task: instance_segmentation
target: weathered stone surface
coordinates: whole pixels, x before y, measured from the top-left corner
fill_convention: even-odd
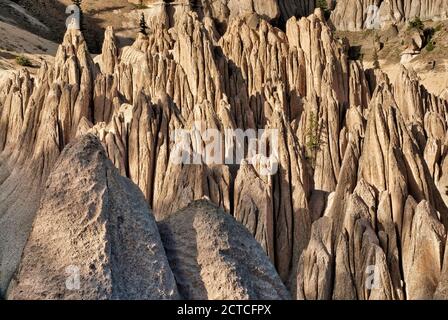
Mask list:
[[[62,153],[46,183],[40,206],[29,237],[17,275],[11,284],[7,295],[9,299],[168,299],[178,297],[176,284],[165,254],[156,223],[141,193],[133,183],[120,175],[107,157],[98,140],[93,135],[87,135],[67,146]],[[70,278],[78,271],[79,288],[67,288]]]
[[[234,300],[259,299],[288,299],[289,295],[278,274],[261,247],[244,227],[223,211],[206,200],[201,200],[191,204],[186,208],[159,223],[159,227],[168,258],[177,282],[180,293],[185,299],[230,299]]]
[[[334,261],[333,248],[331,240],[332,236],[332,220],[326,217],[324,217],[314,223],[309,244],[307,248],[302,254],[299,264],[297,291],[297,299],[318,300],[331,300],[333,277],[333,267]]]
[[[444,227],[438,220],[437,214],[426,201],[422,202],[413,209],[411,207],[407,210],[403,227],[402,249],[403,253],[403,262],[404,280],[406,284],[406,293],[408,299],[432,299],[435,291],[440,279],[446,238],[446,231]]]
[[[199,16],[212,18],[218,23],[226,26],[232,18],[255,14],[269,21],[274,21],[278,19],[285,21],[294,16],[306,16],[313,12],[316,6],[315,0],[201,0],[197,1],[183,0],[179,0],[170,12],[170,14],[174,19],[180,16],[188,10],[193,10],[197,12]],[[156,16],[160,14],[160,1],[156,0],[145,0],[144,2],[150,8],[146,10],[150,16]],[[128,0],[133,3],[139,4],[138,0]]]
[[[121,175],[129,178],[140,188],[157,221],[189,220],[176,212],[205,197],[226,212],[214,215],[216,220],[203,212],[192,218],[207,239],[205,223],[216,227],[216,244],[227,245],[219,229],[232,216],[246,227],[244,237],[251,243],[258,241],[256,256],[269,276],[265,283],[250,276],[238,278],[226,264],[226,276],[200,273],[190,278],[181,272],[192,265],[175,265],[178,283],[187,297],[285,298],[284,286],[279,284],[277,273],[293,297],[304,299],[385,299],[445,298],[446,294],[446,272],[448,255],[444,252],[448,219],[447,100],[429,93],[412,70],[401,67],[392,80],[379,69],[365,71],[362,62],[349,60],[349,42],[336,36],[322,9],[304,17],[316,4],[311,1],[203,1],[201,6],[186,5],[159,9],[147,35],[139,34],[133,44],[118,51],[112,29],[107,29],[102,54],[91,60],[81,32],[68,31],[52,66],[45,63],[34,77],[24,70],[1,82],[0,95],[0,286],[3,294],[20,262],[46,182],[61,151],[75,138],[90,134],[97,136],[108,157]],[[245,154],[243,163],[226,163],[223,155],[216,163],[179,164],[175,159],[175,132],[196,129],[185,143],[196,157],[209,142],[202,134],[209,129],[217,129],[222,140],[235,142],[235,138],[226,139],[224,130],[275,129],[279,133],[273,160],[279,170],[271,175],[262,174],[262,157]],[[377,3],[385,13],[386,4],[402,5],[392,1],[338,1],[332,19],[351,29],[362,28],[366,18],[365,4]],[[394,21],[403,22],[418,13],[426,13],[429,2],[405,1]],[[192,242],[169,244],[169,251],[184,253],[182,245],[201,254],[201,268],[216,268]],[[241,258],[242,247],[232,246],[238,252],[235,269],[256,265]],[[210,243],[199,243],[208,252],[221,256]],[[420,39],[415,35],[412,49],[420,49]],[[178,236],[194,239],[191,229]],[[340,11],[342,3],[349,4],[352,11]],[[284,13],[298,15],[286,21]],[[117,289],[116,298],[128,294]],[[269,289],[267,296],[260,293],[266,285]],[[225,226],[224,235],[234,234]],[[189,255],[185,260],[198,261]]]
[[[66,147],[48,179],[32,231],[25,248],[17,276],[13,281],[7,295],[8,299],[164,299],[177,298],[177,288],[166,258],[156,224],[140,191],[126,178],[121,177],[108,159],[100,144],[95,137],[88,135]],[[73,290],[66,287],[69,267],[79,273],[80,288]]]
[[[263,180],[254,167],[246,162],[242,164],[235,182],[235,216],[236,220],[245,225],[255,238],[262,246],[265,251],[274,263],[275,257],[274,219],[274,212],[271,187],[272,188],[270,181]]]
[[[448,3],[444,1],[432,0],[352,0],[338,0],[331,16],[332,21],[338,29],[343,30],[352,31],[361,30],[367,28],[372,29],[373,27],[380,28],[388,25],[392,23],[397,23],[411,20],[419,16],[422,20],[440,20],[448,18]]]

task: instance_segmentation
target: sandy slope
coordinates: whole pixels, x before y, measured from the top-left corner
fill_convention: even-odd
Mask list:
[[[417,73],[420,79],[420,83],[432,93],[440,96],[444,94],[444,92],[448,87],[448,60],[443,60],[439,61],[439,65],[437,69],[431,70],[427,68],[425,63],[420,61],[412,62],[406,65],[409,68],[413,68]],[[382,67],[383,71],[385,71],[391,79],[395,79],[397,75],[400,71],[400,64],[384,64]]]
[[[1,71],[21,67],[16,64],[15,59],[18,56],[23,55],[29,58],[36,67],[38,67],[42,60],[51,61],[56,52],[57,48],[56,43],[52,42],[8,23],[0,21],[0,79],[6,73]]]

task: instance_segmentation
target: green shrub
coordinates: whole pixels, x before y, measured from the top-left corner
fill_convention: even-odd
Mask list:
[[[32,64],[30,60],[26,57],[22,55],[21,56],[17,56],[15,60],[18,65],[26,67],[32,67]]]
[[[328,20],[330,18],[331,12],[329,8],[328,9],[328,4],[326,0],[317,0],[316,7],[322,9],[322,10],[324,13],[325,18]]]
[[[419,17],[415,17],[413,20],[409,21],[409,27],[410,29],[414,29],[423,30],[424,29],[424,25],[420,18]]]
[[[348,54],[348,58],[353,61],[360,60],[362,59],[362,55],[361,50],[362,52],[362,46],[351,46],[349,49]]]
[[[434,50],[435,48],[436,43],[433,39],[437,31],[437,29],[435,28],[428,28],[424,30],[424,32],[426,47],[427,51],[430,52]]]
[[[376,49],[374,49],[372,58],[373,62],[373,65],[374,69],[380,69],[380,66],[378,53]]]
[[[427,44],[426,49],[428,52],[432,52],[435,48],[435,44],[434,41],[431,41]]]
[[[146,8],[148,7],[142,2],[144,1],[139,1],[139,3],[138,4],[134,4],[134,8],[137,10],[147,9]]]
[[[433,38],[436,32],[436,29],[434,28],[428,28],[424,30],[424,34],[425,38],[428,42]]]
[[[315,113],[311,111],[309,119],[308,126],[306,133],[306,158],[310,161],[313,168],[315,167],[316,153],[320,149],[322,141],[321,142],[320,136],[321,128],[320,128],[318,119]]]

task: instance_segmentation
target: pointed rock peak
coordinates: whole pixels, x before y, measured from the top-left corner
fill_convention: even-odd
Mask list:
[[[100,68],[103,74],[114,74],[115,67],[118,63],[119,50],[118,49],[114,32],[113,27],[108,26],[105,32],[105,36],[102,48],[102,53],[99,59]]]
[[[76,136],[79,137],[86,135],[92,129],[93,125],[87,118],[84,117],[83,116],[78,125]]]
[[[132,43],[132,48],[145,52],[146,52],[147,49],[149,45],[149,36],[139,32],[133,44]]]
[[[79,84],[83,77],[82,73],[88,73],[89,77],[95,72],[93,67],[94,65],[93,60],[88,50],[87,44],[81,31],[73,29],[68,29],[62,42],[58,49],[55,59],[54,78],[60,80],[65,81],[71,84]]]
[[[92,135],[85,135],[66,147],[48,179],[40,207],[29,238],[17,276],[10,286],[8,298],[13,299],[148,299],[153,300],[178,298],[177,288],[165,254],[155,221],[140,190],[129,180],[122,177],[111,163],[97,138]],[[67,284],[67,276],[70,272],[79,275],[80,282],[77,289],[73,290]],[[76,286],[76,282],[69,285]]]
[[[192,203],[182,210],[158,224],[167,254],[177,280],[180,292],[185,299],[288,299],[289,295],[273,266],[261,247],[245,227],[239,223],[231,216],[207,200],[203,199]]]
[[[418,74],[416,73],[414,69],[410,68],[409,69],[405,67],[405,66],[401,64],[400,67],[400,71],[397,75],[397,82],[404,80],[418,82],[419,80]]]
[[[49,85],[53,80],[53,66],[47,62],[43,61],[39,69],[35,78],[36,87],[38,87],[42,85]]]
[[[76,49],[81,48],[85,48],[86,51],[88,51],[86,42],[83,34],[82,31],[74,29],[68,29],[65,34],[61,45],[67,47],[72,46]]]
[[[105,42],[115,42],[115,37],[114,30],[112,26],[107,26],[105,32]]]
[[[316,8],[313,14],[316,18],[318,18],[321,22],[326,23],[325,13],[324,12],[322,8]]]
[[[395,101],[392,92],[393,92],[393,88],[391,84],[389,83],[389,79],[386,77],[387,78],[379,79],[381,82],[377,84],[376,88],[372,95],[372,98],[370,102],[370,106],[372,106],[372,104],[386,104],[386,101],[391,102],[395,105]]]

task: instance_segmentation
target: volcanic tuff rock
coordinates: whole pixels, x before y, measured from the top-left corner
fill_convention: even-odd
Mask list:
[[[34,79],[25,71],[17,72],[0,90],[0,285],[4,293],[19,264],[22,251],[31,229],[45,183],[61,151],[75,138],[89,133],[97,136],[115,167],[138,186],[162,227],[168,255],[182,295],[189,297],[263,297],[259,290],[249,290],[247,283],[270,288],[268,297],[286,297],[269,263],[269,258],[293,297],[308,299],[411,299],[425,297],[446,298],[448,256],[445,249],[448,218],[447,101],[430,93],[421,85],[415,73],[402,67],[393,80],[380,70],[364,70],[361,62],[349,59],[349,42],[336,37],[320,9],[308,17],[288,19],[284,31],[255,16],[234,17],[221,37],[214,22],[185,7],[169,27],[165,22],[169,12],[163,12],[151,26],[148,36],[140,34],[133,45],[118,51],[112,28],[107,30],[102,54],[93,61],[88,54],[82,34],[75,31],[67,32],[53,65],[45,65]],[[208,144],[202,133],[212,127],[223,134],[225,129],[277,129],[279,134],[276,162],[279,171],[271,176],[262,175],[259,164],[244,160],[242,164],[202,163],[192,165],[175,163],[174,132],[178,129],[197,130],[186,142],[195,154]],[[248,276],[240,278],[225,266],[234,282],[214,276],[215,266],[204,256],[211,251],[221,259],[223,253],[215,250],[237,235],[221,226],[232,226],[236,223],[213,206],[204,203],[188,206],[191,202],[205,198],[243,223],[258,243],[255,256],[269,277],[263,283]],[[196,239],[200,236],[216,242],[201,241],[184,244],[192,251],[179,253],[189,264],[173,263],[182,246],[170,241],[177,238]],[[239,261],[241,246],[254,246],[248,233],[237,226],[247,241],[229,249]],[[253,261],[237,262],[236,270],[254,267]],[[219,292],[212,279],[231,287]],[[188,277],[182,272],[196,267],[194,276]],[[217,232],[208,235],[206,225]],[[211,270],[206,276],[199,270]],[[186,221],[180,226],[173,221]],[[262,247],[268,257],[261,256]],[[186,212],[175,214],[184,207]]]
[[[311,14],[316,7],[316,0],[201,0],[197,1],[185,0],[175,1],[168,13],[175,18],[189,10],[193,10],[197,12],[200,17],[207,17],[211,18],[219,25],[227,26],[233,18],[238,17],[255,14],[269,21],[281,20],[285,21],[294,16],[305,16]],[[143,2],[149,7],[149,15],[158,14],[160,11],[160,1],[156,0],[147,0]],[[136,0],[130,0],[128,1],[136,4],[140,3]]]
[[[337,29],[351,31],[362,30],[377,21],[380,25],[375,28],[385,26],[392,23],[397,23],[411,20],[418,17],[424,20],[440,20],[448,18],[448,2],[439,0],[338,0],[334,10],[331,15],[331,19]]]
[[[180,293],[185,299],[228,299],[232,300],[249,299],[289,299],[289,294],[261,247],[254,239],[244,226],[238,223],[221,209],[206,200],[199,200],[159,223],[159,227],[168,258],[177,282]]]
[[[0,291],[5,292],[12,275],[20,262],[21,254],[32,225],[38,205],[44,183],[65,144],[75,136],[81,117],[90,117],[94,66],[81,33],[77,31],[68,31],[57,53],[54,65],[43,64],[36,77],[32,78],[26,70],[17,73],[0,89],[0,150],[2,150],[0,166],[1,173],[0,236]]]
[[[163,248],[155,221],[140,190],[129,180],[121,176],[107,157],[98,140],[93,135],[87,135],[67,146],[62,153],[46,183],[40,206],[34,222],[32,231],[23,253],[23,257],[16,277],[12,282],[7,295],[8,299],[169,299],[178,298],[177,287]],[[66,286],[68,276],[74,276],[77,271],[80,283],[77,290]]]

